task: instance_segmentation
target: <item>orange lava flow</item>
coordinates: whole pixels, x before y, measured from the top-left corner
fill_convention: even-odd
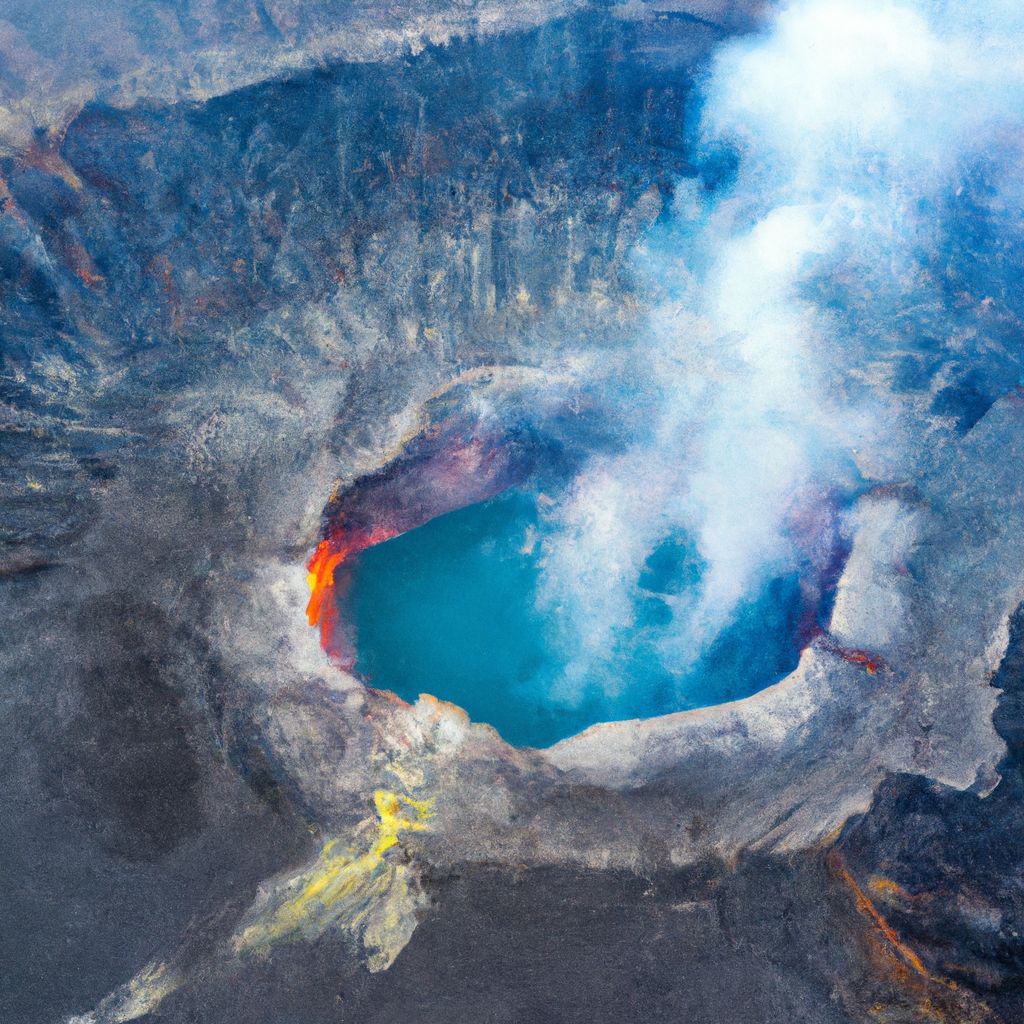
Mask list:
[[[307,565],[307,578],[310,590],[310,598],[306,608],[309,625],[320,628],[322,648],[329,654],[339,659],[345,668],[351,668],[352,652],[340,628],[341,624],[334,601],[335,571],[348,559],[366,549],[396,536],[403,531],[387,526],[379,526],[366,531],[355,531],[330,535],[318,544]]]
[[[855,664],[863,666],[869,675],[873,675],[877,673],[881,664],[880,660],[873,658],[863,651],[856,650],[842,652],[842,656],[849,662]]]
[[[860,649],[853,649],[840,646],[825,637],[823,644],[824,649],[850,663],[862,667],[868,675],[875,675],[888,667],[884,659],[879,656]]]
[[[324,601],[333,589],[335,568],[349,555],[349,550],[346,546],[334,551],[330,541],[326,539],[319,543],[307,566],[307,577],[311,593],[307,608],[307,615],[310,626],[319,626],[322,617]]]
[[[834,851],[829,855],[829,864],[835,874],[852,892],[857,910],[873,922],[892,948],[916,973],[929,980],[947,984],[941,979],[934,978],[928,971],[916,953],[905,943],[877,909],[853,876],[838,853]]]

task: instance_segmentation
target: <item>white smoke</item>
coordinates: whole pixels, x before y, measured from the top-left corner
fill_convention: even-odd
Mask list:
[[[701,141],[709,161],[728,148],[739,158],[731,184],[707,192],[695,181],[679,183],[672,232],[638,255],[638,263],[674,296],[656,314],[637,356],[651,361],[664,398],[657,422],[626,454],[597,462],[576,482],[544,547],[545,573],[540,602],[557,615],[573,660],[559,691],[568,699],[599,683],[609,693],[626,684],[611,668],[617,639],[629,629],[642,565],[661,538],[680,528],[693,537],[706,566],[696,594],[677,600],[671,635],[662,643],[667,666],[683,671],[730,620],[739,602],[772,574],[798,564],[808,541],[793,525],[807,504],[870,482],[916,479],[932,446],[950,436],[954,421],[933,411],[936,392],[974,361],[997,383],[1014,383],[1020,354],[986,341],[977,317],[989,295],[951,295],[940,266],[958,226],[947,208],[963,193],[962,179],[987,161],[987,208],[1005,221],[1001,252],[1020,243],[1021,160],[1012,139],[1024,123],[1024,7],[995,0],[890,3],[883,0],[798,0],[782,8],[765,34],[729,43],[716,56],[703,90]],[[925,366],[926,382],[901,388],[893,368],[902,360]],[[930,363],[917,357],[924,336],[938,336],[939,354]],[[999,246],[990,240],[983,256],[996,268]],[[950,248],[948,262],[964,260]]]

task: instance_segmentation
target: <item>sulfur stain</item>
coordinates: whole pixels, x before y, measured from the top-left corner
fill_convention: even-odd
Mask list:
[[[226,961],[240,955],[266,952],[280,941],[316,938],[332,927],[361,943],[370,971],[386,970],[408,942],[417,924],[416,914],[426,903],[414,872],[402,858],[391,853],[400,847],[402,833],[425,831],[433,814],[433,800],[420,800],[382,788],[374,793],[375,819],[366,821],[359,831],[367,834],[368,843],[341,847],[337,838],[326,843],[314,865],[270,888],[250,909],[245,923],[219,952]],[[182,972],[162,962],[145,966],[132,980],[108,996],[92,1013],[70,1018],[66,1024],[125,1024],[152,1012],[169,995],[188,980]]]
[[[399,858],[388,856],[399,845],[401,833],[426,830],[432,813],[432,801],[415,799],[383,789],[373,794],[377,820],[367,849],[356,846],[340,847],[337,838],[326,843],[314,865],[275,887],[256,905],[248,923],[233,939],[234,953],[260,952],[280,941],[302,938],[313,939],[333,926],[362,941],[370,970],[387,969],[407,942],[415,926],[415,915],[421,900],[410,870]]]
[[[183,980],[181,974],[165,963],[157,962],[146,966],[130,981],[106,997],[95,1010],[85,1015],[70,1018],[67,1024],[124,1024],[150,1013],[172,992],[179,988]]]

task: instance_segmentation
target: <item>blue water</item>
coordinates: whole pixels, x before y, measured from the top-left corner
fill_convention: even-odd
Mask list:
[[[544,532],[532,494],[514,492],[440,517],[419,528],[364,552],[356,563],[342,613],[355,628],[357,652],[356,670],[370,685],[390,690],[411,702],[424,692],[460,705],[475,720],[492,724],[511,744],[544,747],[598,722],[656,715],[742,697],[773,682],[796,665],[799,653],[796,637],[801,611],[799,580],[795,575],[773,579],[736,612],[734,622],[714,640],[693,668],[681,675],[664,664],[663,642],[672,629],[672,611],[665,598],[697,585],[704,565],[686,537],[669,537],[651,553],[637,586],[633,626],[608,655],[607,677],[626,682],[612,696],[597,678],[590,690],[570,704],[553,696],[567,657],[563,638],[536,606],[540,545],[530,541]]]

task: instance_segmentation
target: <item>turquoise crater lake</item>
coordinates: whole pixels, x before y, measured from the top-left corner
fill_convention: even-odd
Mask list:
[[[516,490],[439,517],[420,527],[363,552],[354,563],[340,612],[356,638],[356,673],[370,686],[392,691],[410,702],[425,692],[463,707],[473,720],[492,724],[512,745],[544,747],[598,722],[652,716],[748,696],[795,668],[799,655],[798,633],[802,609],[800,583],[797,575],[774,577],[737,609],[732,623],[709,644],[696,663],[681,673],[665,662],[664,643],[673,628],[672,596],[698,584],[703,565],[686,537],[670,537],[652,551],[635,588],[633,621],[626,626],[591,685],[569,701],[558,684],[569,658],[561,625],[537,606],[545,528],[534,493]]]

